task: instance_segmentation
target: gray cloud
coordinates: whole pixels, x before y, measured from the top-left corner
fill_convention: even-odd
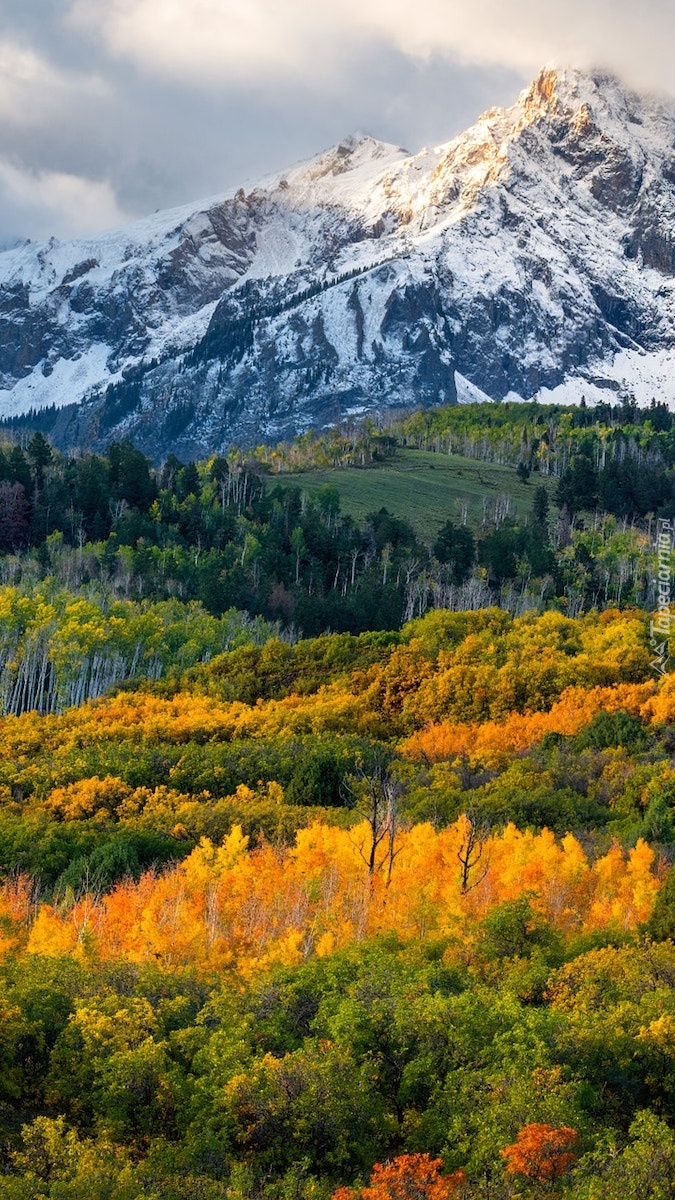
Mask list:
[[[661,0],[650,0],[639,9],[625,0],[513,0],[415,0],[325,0],[310,9],[309,0],[75,0],[34,0],[20,7],[12,0],[0,0],[0,243],[14,236],[70,236],[164,207],[213,194],[309,156],[358,128],[414,149],[450,139],[488,106],[508,102],[546,60],[608,64],[637,84],[675,89],[675,70],[668,55],[675,36],[675,9]]]
[[[136,62],[141,68],[173,78],[181,77],[205,85],[216,85],[226,76],[247,80],[253,72],[280,77],[294,71],[316,81],[341,76],[348,47],[369,41],[394,45],[404,54],[423,58],[445,52],[471,63],[507,66],[527,73],[551,58],[583,64],[603,62],[646,84],[671,87],[675,78],[672,56],[675,15],[671,0],[648,0],[637,6],[633,0],[518,0],[419,0],[412,7],[408,0],[322,0],[320,7],[302,0],[185,0],[167,5],[166,0],[71,0],[68,19],[74,27],[92,32],[113,54]]]
[[[119,206],[111,184],[88,179],[80,175],[46,170],[36,171],[24,170],[8,161],[0,159],[0,227],[5,229],[5,245],[11,245],[13,240],[12,231],[27,227],[40,239],[47,239],[56,228],[64,235],[91,233],[105,226],[116,226],[129,216]]]

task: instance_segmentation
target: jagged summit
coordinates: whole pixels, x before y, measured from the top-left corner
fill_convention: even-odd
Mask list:
[[[602,71],[588,71],[572,68],[550,65],[544,67],[530,84],[519,96],[517,106],[530,121],[542,118],[574,115],[584,105],[598,101],[605,107],[610,93],[618,92],[624,100],[627,96],[627,91],[617,78],[610,73]]]
[[[361,133],[258,185],[148,218],[127,228],[77,242],[25,245],[0,255],[0,399],[7,414],[42,406],[78,404],[55,419],[53,435],[64,444],[97,445],[126,434],[159,458],[169,449],[194,455],[238,441],[274,439],[375,408],[476,398],[607,396],[631,388],[643,400],[675,397],[675,111],[673,102],[636,95],[609,74],[546,67],[510,108],[489,110],[458,138],[415,154]]]
[[[356,154],[362,159],[368,158],[375,160],[385,157],[394,152],[405,155],[409,152],[400,147],[382,141],[365,132],[356,132],[345,137],[330,152],[339,160],[353,160]]]
[[[592,112],[614,113],[620,120],[640,124],[646,112],[674,112],[675,101],[665,96],[641,94],[627,87],[615,73],[603,68],[589,70],[552,65],[543,68],[528,87],[519,95],[518,104],[523,111],[537,111],[540,116],[572,116],[585,106]]]
[[[324,181],[329,192],[323,190],[321,195],[338,196],[341,185],[336,179],[345,175],[349,179],[342,182],[348,187],[358,187],[359,178],[368,186],[372,183],[373,176],[389,166],[397,163],[408,156],[408,151],[377,139],[368,134],[356,133],[345,137],[339,143],[283,175],[279,181],[282,188],[291,187],[304,191]]]

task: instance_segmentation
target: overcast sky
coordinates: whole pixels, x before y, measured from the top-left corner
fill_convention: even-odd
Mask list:
[[[675,3],[665,0],[485,0],[0,0],[0,245],[22,236],[37,239],[85,234],[155,210],[214,194],[313,155],[351,132],[364,131],[414,150],[450,139],[487,107],[510,102],[545,62],[609,66],[637,86],[675,91]]]

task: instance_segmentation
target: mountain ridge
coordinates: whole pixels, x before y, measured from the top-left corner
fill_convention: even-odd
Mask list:
[[[675,103],[636,95],[607,74],[545,68],[509,109],[490,109],[456,139],[414,154],[365,134],[349,136],[330,149],[253,187],[151,216],[122,229],[69,243],[28,244],[0,255],[0,412],[8,416],[47,405],[71,405],[54,423],[55,439],[65,445],[97,446],[125,434],[157,458],[171,449],[193,456],[239,443],[276,440],[383,407],[425,405],[486,396],[575,399],[629,389],[675,398],[675,137]]]

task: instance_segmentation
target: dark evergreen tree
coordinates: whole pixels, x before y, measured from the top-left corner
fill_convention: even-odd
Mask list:
[[[557,488],[556,501],[560,507],[565,506],[572,515],[584,510],[594,511],[597,506],[599,497],[598,482],[598,473],[591,459],[583,453],[573,459],[571,465],[564,473]]]
[[[462,584],[468,577],[474,565],[476,548],[475,540],[471,531],[466,525],[458,527],[449,519],[440,530],[433,547],[433,553],[438,561],[450,567],[453,583]]]

